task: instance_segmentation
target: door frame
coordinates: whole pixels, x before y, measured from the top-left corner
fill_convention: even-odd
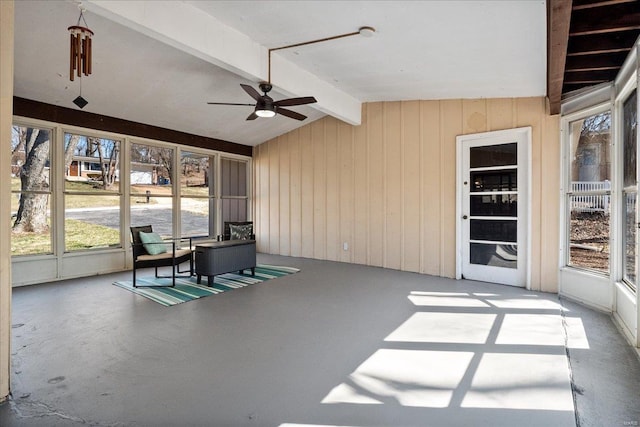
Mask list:
[[[525,217],[526,240],[524,244],[526,253],[525,266],[525,289],[531,289],[531,214],[532,208],[531,204],[532,186],[532,157],[531,153],[532,147],[532,126],[478,133],[459,135],[456,138],[456,257],[456,280],[462,279],[463,232],[463,215],[462,211],[463,201],[463,143],[470,141],[479,141],[486,140],[488,144],[501,140],[506,143],[516,141],[520,144],[525,144],[524,148],[526,157],[525,172],[527,183],[523,196],[526,200],[527,206]]]

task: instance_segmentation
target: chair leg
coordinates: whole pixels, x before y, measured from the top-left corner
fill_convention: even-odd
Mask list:
[[[133,287],[136,288],[137,288],[136,281],[136,268],[134,263],[133,270]]]
[[[172,287],[175,287],[176,273],[176,268],[179,266],[175,265],[175,259],[174,261],[174,265],[172,267]]]

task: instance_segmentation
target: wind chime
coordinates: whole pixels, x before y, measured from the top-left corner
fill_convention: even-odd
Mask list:
[[[83,10],[81,9],[77,25],[68,27],[70,34],[70,81],[74,81],[75,75],[80,79],[80,94],[73,102],[81,109],[89,103],[82,96],[82,75],[89,76],[92,71],[92,41],[93,31],[89,29],[83,14]],[[81,20],[84,21],[84,26],[80,26]]]

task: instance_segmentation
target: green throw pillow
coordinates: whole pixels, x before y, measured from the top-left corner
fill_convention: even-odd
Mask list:
[[[154,232],[149,233],[141,232],[140,231],[139,235],[144,247],[148,254],[155,255],[167,252],[167,247],[162,238],[160,235]]]
[[[236,225],[230,224],[230,240],[250,240],[252,233],[252,224],[242,225]]]

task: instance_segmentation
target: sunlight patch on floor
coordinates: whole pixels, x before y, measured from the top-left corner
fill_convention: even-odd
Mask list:
[[[412,291],[408,298],[415,306],[430,306],[453,307],[489,307],[489,305],[479,299],[473,298],[473,296],[467,293],[428,292],[422,292]]]
[[[384,340],[387,341],[436,343],[481,344],[485,343],[496,318],[495,314],[461,313],[441,313],[419,312],[414,314]]]
[[[323,399],[322,403],[344,403],[379,404],[391,402],[405,406],[441,408],[447,407],[450,403],[453,392],[459,385],[474,353],[464,352],[429,351],[382,349],[377,351],[351,374],[346,382],[337,386]]]
[[[499,299],[487,298],[489,302],[499,308],[518,309],[546,309],[563,310],[563,308],[559,302],[540,298],[533,295],[529,298],[508,298],[504,299],[500,298]]]
[[[470,390],[466,394],[461,406],[468,408],[498,408],[540,410],[573,411],[574,407],[569,381],[566,356],[562,355],[527,354],[484,354],[472,382]]]
[[[558,346],[564,346],[565,340],[564,334],[558,333],[562,331],[562,317],[558,315],[526,314],[505,314],[498,336],[496,340],[496,344],[520,345],[535,345]]]
[[[567,315],[564,319],[567,326],[567,347],[575,349],[589,349],[590,347],[586,332],[581,318],[573,317],[569,317]]]

